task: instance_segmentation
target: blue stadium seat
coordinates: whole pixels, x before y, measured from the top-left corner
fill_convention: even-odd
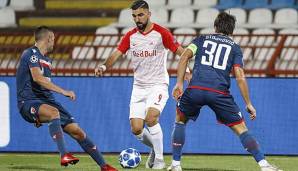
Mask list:
[[[240,7],[242,5],[242,1],[244,0],[219,0],[218,5],[214,6],[216,8],[221,10],[231,8]]]
[[[271,9],[287,8],[293,8],[295,4],[295,0],[271,0],[271,4],[267,7]]]
[[[245,0],[244,2],[244,6],[243,4],[242,8],[247,9],[262,8],[266,8],[269,4],[268,5],[268,0]]]

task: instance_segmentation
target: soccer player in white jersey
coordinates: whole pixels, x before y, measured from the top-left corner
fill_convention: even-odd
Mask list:
[[[138,140],[152,149],[146,163],[146,168],[159,169],[164,169],[165,165],[163,157],[163,135],[159,120],[160,115],[168,99],[168,91],[169,77],[167,72],[166,63],[168,51],[169,50],[180,56],[184,50],[175,40],[170,32],[166,29],[150,21],[151,12],[150,14],[148,3],[143,0],[138,0],[133,3],[131,7],[132,11],[132,15],[137,27],[125,34],[117,48],[103,64],[95,68],[95,76],[102,76],[104,71],[112,67],[112,66],[121,55],[126,54],[131,57],[134,74],[134,81],[130,104],[130,123],[132,132]],[[148,129],[144,128],[144,124],[146,124]],[[186,77],[191,78],[190,74]]]

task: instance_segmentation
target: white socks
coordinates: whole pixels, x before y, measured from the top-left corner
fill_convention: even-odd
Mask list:
[[[155,153],[155,157],[159,159],[163,160],[163,135],[161,127],[159,123],[157,123],[157,124],[151,127],[148,127],[150,134],[151,134],[153,147]]]
[[[181,161],[172,160],[172,166],[177,166],[181,165],[180,162]]]
[[[152,127],[148,127],[149,131],[145,128],[143,130],[141,134],[137,135],[136,134],[136,138],[144,144],[148,146],[153,149],[155,153],[155,157],[159,159],[163,160],[163,135],[161,127],[159,123]],[[150,134],[149,132],[150,130]]]
[[[136,138],[144,144],[150,147],[151,148],[153,148],[152,138],[149,132],[146,128],[144,128],[141,134],[137,135],[136,134]]]
[[[260,167],[265,167],[271,165],[264,159],[258,162],[258,163]]]

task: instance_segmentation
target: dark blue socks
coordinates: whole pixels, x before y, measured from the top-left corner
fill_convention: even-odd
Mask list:
[[[172,142],[173,160],[178,161],[180,161],[181,160],[182,150],[185,140],[185,124],[177,123],[175,123],[174,128],[172,134]]]
[[[102,155],[98,150],[98,148],[86,135],[86,138],[82,141],[78,141],[78,142],[84,151],[90,155],[98,165],[102,166],[105,165],[105,161]]]
[[[265,158],[264,154],[260,151],[259,145],[253,136],[247,131],[243,133],[239,136],[239,137],[244,148],[253,155],[254,159],[258,162],[264,159],[265,159]]]
[[[62,156],[67,153],[65,146],[65,143],[63,133],[60,122],[60,118],[55,118],[57,119],[53,119],[49,124],[49,131],[51,136],[56,143],[61,156]]]

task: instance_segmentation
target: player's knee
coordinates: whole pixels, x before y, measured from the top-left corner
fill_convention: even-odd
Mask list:
[[[77,140],[80,140],[81,141],[85,139],[86,135],[84,131],[78,127],[75,128],[70,132],[71,136]]]
[[[150,127],[156,125],[158,122],[158,117],[156,116],[150,116],[148,117],[147,117],[145,121],[146,125]]]
[[[143,127],[142,126],[138,126],[132,125],[131,128],[131,130],[134,135],[138,135],[142,133],[143,129]]]
[[[50,112],[50,118],[51,120],[55,119],[60,118],[59,110],[55,108],[51,108],[49,112]]]
[[[86,135],[85,132],[80,129],[76,134],[76,139],[81,140],[81,141],[85,139]]]
[[[185,123],[183,124],[187,123],[188,119],[186,118],[185,114],[184,114],[179,110],[177,109],[176,115],[176,119],[175,119],[177,123]]]
[[[176,118],[176,123],[180,123],[183,124],[187,123],[187,117],[186,119],[185,115],[178,115],[177,113]]]

